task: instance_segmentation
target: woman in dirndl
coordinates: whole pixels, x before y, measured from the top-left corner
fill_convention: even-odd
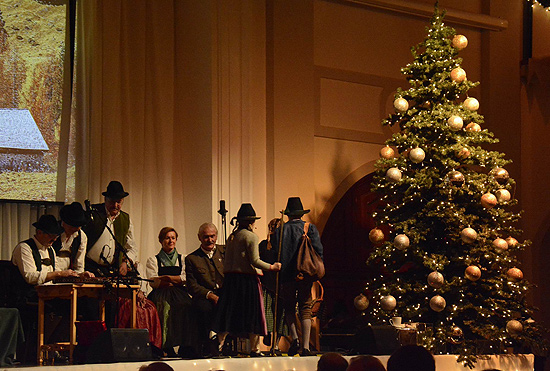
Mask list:
[[[258,247],[259,237],[253,232],[255,221],[259,219],[250,203],[243,203],[236,216],[231,221],[231,225],[236,219],[236,226],[227,241],[224,265],[224,281],[214,319],[213,329],[218,333],[228,333],[234,337],[243,337],[247,336],[250,340],[250,346],[251,350],[249,355],[253,357],[263,356],[259,349],[259,336],[266,336],[267,332],[263,301],[262,290],[259,278],[263,271],[280,271],[281,263],[277,262],[270,264],[260,260]]]
[[[156,306],[160,319],[162,331],[162,350],[168,356],[176,356],[174,346],[181,346],[189,320],[188,315],[192,301],[185,286],[185,271],[183,267],[182,255],[177,252],[176,245],[178,235],[175,229],[171,227],[163,227],[160,232],[158,238],[162,246],[158,254],[148,258],[146,265],[146,273],[148,278],[153,280],[150,284],[152,290],[148,297]]]

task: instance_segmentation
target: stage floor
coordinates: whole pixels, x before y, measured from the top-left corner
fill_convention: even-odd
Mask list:
[[[315,371],[318,359],[318,357],[275,357],[253,358],[233,358],[192,360],[170,359],[162,360],[171,366],[176,371],[190,370],[195,371],[240,371],[244,370],[265,371]],[[479,361],[473,371],[479,371],[490,368],[494,368],[506,371],[534,371],[534,356],[530,354],[524,355],[504,355],[492,356],[487,360]],[[141,365],[151,362],[136,362],[132,363],[121,363],[101,364],[30,367],[18,367],[17,370],[52,371],[56,370],[63,371],[137,371]],[[437,371],[469,371],[471,370],[456,363],[456,355],[439,355],[435,357]],[[389,356],[377,356],[385,365]],[[346,355],[347,359],[353,358]],[[14,370],[12,368],[2,370]]]

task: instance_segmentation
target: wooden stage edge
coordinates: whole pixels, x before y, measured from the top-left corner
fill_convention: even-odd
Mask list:
[[[244,370],[267,371],[316,371],[318,357],[279,357],[245,358],[206,359],[196,360],[164,359],[174,370],[211,371],[240,371]],[[534,356],[530,354],[517,354],[515,355],[493,355],[487,360],[480,360],[472,370],[477,371],[492,368],[509,371],[534,371]],[[21,367],[5,369],[6,370],[19,370],[50,371],[54,370],[67,371],[137,371],[140,366],[152,362],[134,362],[132,363],[121,363],[74,365],[46,366],[39,367],[35,366],[27,368]],[[436,355],[436,371],[467,371],[471,369],[456,363],[456,355]],[[377,356],[385,365],[390,356]],[[353,356],[345,356],[349,360]]]

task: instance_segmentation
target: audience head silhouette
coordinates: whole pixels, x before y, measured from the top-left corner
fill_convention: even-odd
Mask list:
[[[349,367],[346,369],[349,371],[387,371],[383,365],[380,360],[373,356],[369,355],[361,355],[359,356],[353,357],[350,361]]]
[[[348,366],[348,362],[341,354],[333,352],[329,352],[322,355],[319,360],[317,364],[317,371],[345,371]]]
[[[387,365],[387,371],[435,371],[435,360],[432,354],[422,346],[412,345],[406,345],[396,350],[389,359]]]

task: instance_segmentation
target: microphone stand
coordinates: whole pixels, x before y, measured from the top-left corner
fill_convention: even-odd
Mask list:
[[[277,339],[278,333],[278,320],[277,316],[279,300],[279,281],[280,271],[277,271],[276,274],[275,299],[274,309],[273,313],[273,317],[274,323],[273,328],[271,345],[270,354],[271,356],[275,356],[275,348],[276,344],[275,343]],[[280,230],[278,247],[277,262],[280,262],[281,258],[281,254],[283,239],[283,228],[285,223],[284,220],[284,210],[281,210],[280,226]]]
[[[222,219],[222,225],[224,233],[224,245],[226,244],[227,238],[226,219],[226,215],[228,211],[228,210],[225,209],[225,200],[220,200],[220,209],[218,210],[218,214],[220,214]]]

